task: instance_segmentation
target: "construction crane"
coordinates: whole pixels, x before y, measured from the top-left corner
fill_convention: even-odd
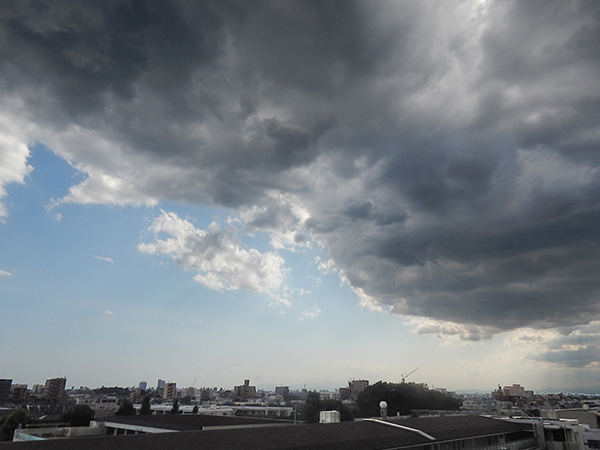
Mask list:
[[[406,378],[408,377],[419,369],[419,367],[417,367],[406,375],[401,374],[401,382],[404,383],[405,383]]]

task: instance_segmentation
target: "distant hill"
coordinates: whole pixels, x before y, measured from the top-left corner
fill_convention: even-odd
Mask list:
[[[557,387],[545,388],[540,390],[536,390],[535,392],[544,393],[561,393],[568,394],[566,393],[577,394],[596,395],[600,395],[600,385],[596,386],[590,387]]]

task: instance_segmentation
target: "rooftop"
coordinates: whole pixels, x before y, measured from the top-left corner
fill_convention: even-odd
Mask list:
[[[435,438],[437,442],[488,435],[516,433],[533,429],[531,424],[520,424],[479,416],[439,417],[407,419],[392,419],[385,423],[370,421],[345,422],[330,424],[304,424],[293,426],[276,426],[227,429],[210,429],[202,431],[189,431],[178,433],[143,434],[133,435],[99,437],[0,444],[0,450],[14,448],[18,450],[102,450],[108,448],[115,450],[163,450],[169,448],[177,448],[181,450],[249,450],[254,449],[273,450],[278,449],[301,450],[318,449],[341,450],[378,450],[427,444],[432,442],[422,434],[389,424],[394,424],[419,430]],[[190,416],[174,416],[166,419],[150,416],[156,421],[172,419],[183,426],[192,424]]]
[[[179,414],[175,415],[169,414],[163,415],[148,415],[106,417],[100,420],[103,422],[110,422],[152,427],[157,428],[164,428],[169,430],[186,431],[197,431],[209,427],[231,427],[254,426],[260,426],[280,424],[293,424],[293,422],[285,420],[246,417],[228,416],[214,416],[197,414],[183,415]]]

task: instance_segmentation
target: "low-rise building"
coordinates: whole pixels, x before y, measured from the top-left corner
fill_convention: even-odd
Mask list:
[[[340,412],[336,410],[332,410],[334,411],[320,411],[319,416],[319,423],[336,423],[340,422]]]
[[[118,400],[119,402],[119,398],[115,396],[106,395],[97,397],[91,399],[91,401],[83,401],[91,407],[95,414],[94,418],[98,419],[111,416],[115,414],[119,408]]]

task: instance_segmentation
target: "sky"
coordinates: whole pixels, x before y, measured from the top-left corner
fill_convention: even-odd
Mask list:
[[[595,1],[395,1],[3,0],[0,11],[0,377],[31,385],[64,375],[69,386],[155,385],[158,378],[186,386],[231,387],[249,379],[253,385],[332,389],[362,378],[397,382],[414,370],[407,380],[455,390],[493,390],[499,385],[522,384],[527,389],[600,390],[600,4]]]

